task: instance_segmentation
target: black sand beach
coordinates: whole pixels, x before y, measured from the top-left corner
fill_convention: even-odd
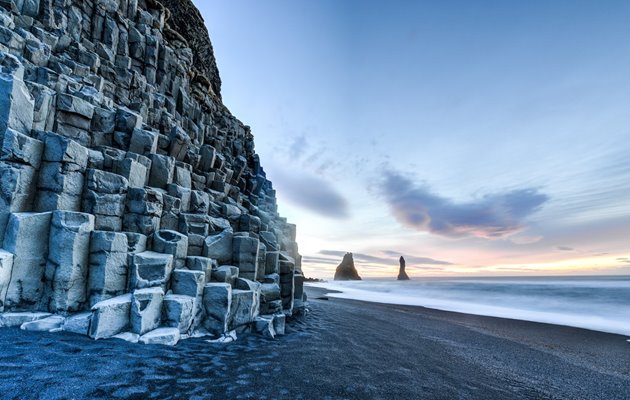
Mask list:
[[[201,339],[190,339],[173,348],[132,344],[120,341],[95,341],[72,334],[36,333],[0,328],[0,399],[11,399],[348,399],[630,399],[630,344],[621,336],[565,327],[445,312],[416,307],[387,305],[335,299],[321,300],[321,289],[309,288],[311,311],[307,318],[293,322],[285,336],[275,341],[252,335],[241,336],[237,342],[228,344],[210,344]]]

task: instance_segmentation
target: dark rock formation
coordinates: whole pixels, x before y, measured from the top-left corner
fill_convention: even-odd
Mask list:
[[[211,85],[211,89],[217,97],[221,98],[221,81],[211,42],[203,19],[199,11],[194,5],[191,0],[160,0],[169,13],[166,23],[170,29],[183,37],[193,52],[193,68],[198,75],[207,77]],[[153,0],[146,3],[157,3],[157,1]]]
[[[337,266],[336,271],[334,276],[334,280],[361,280],[361,279],[354,265],[353,257],[352,253],[346,253],[343,258],[342,262]]]
[[[410,279],[405,270],[406,265],[405,260],[403,256],[401,256],[399,260],[400,264],[399,272],[397,280],[408,280]]]
[[[182,337],[211,334],[217,336],[254,329],[270,337],[284,332],[284,317],[304,310],[303,279],[294,226],[278,215],[275,192],[260,163],[250,129],[231,114],[221,100],[219,74],[208,33],[200,14],[190,0],[0,0],[0,327],[19,326],[27,330],[69,331],[100,339],[114,336],[134,342],[174,344]]]

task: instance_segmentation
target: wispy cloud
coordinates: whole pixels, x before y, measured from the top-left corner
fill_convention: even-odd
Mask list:
[[[450,237],[463,237],[467,236],[487,238],[491,239],[507,237],[521,231],[525,228],[525,218],[539,210],[550,198],[536,189],[526,189],[514,190],[503,193],[489,194],[472,201],[459,203],[431,192],[428,187],[416,184],[409,178],[399,173],[392,171],[386,171],[382,182],[381,193],[390,207],[395,218],[402,224],[419,230]]]
[[[325,217],[340,219],[347,219],[350,215],[348,203],[344,196],[338,192],[334,186],[326,180],[317,177],[304,174],[293,174],[285,172],[282,168],[276,168],[273,172],[273,177],[274,185],[283,196],[294,204]]]
[[[563,251],[574,251],[575,249],[571,247],[567,246],[556,246],[556,250]]]

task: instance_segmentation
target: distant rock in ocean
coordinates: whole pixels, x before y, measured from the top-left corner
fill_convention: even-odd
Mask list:
[[[400,264],[400,267],[398,276],[397,280],[410,280],[410,279],[405,270],[406,265],[405,260],[403,256],[401,256],[399,260]]]
[[[362,280],[358,273],[354,265],[353,257],[352,253],[346,253],[343,258],[342,262],[337,266],[336,271],[334,276],[334,280]]]

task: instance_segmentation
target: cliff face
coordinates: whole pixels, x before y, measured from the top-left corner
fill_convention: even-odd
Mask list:
[[[278,215],[274,190],[261,167],[250,129],[235,118],[221,102],[219,74],[203,19],[190,1],[119,0],[0,0],[0,313],[0,326],[23,325],[24,329],[67,329],[99,338],[122,334],[125,339],[174,344],[180,336],[197,332],[221,335],[231,330],[257,329],[269,335],[282,331],[283,316],[302,309],[302,279],[294,226]]]
[[[221,82],[217,65],[209,35],[203,19],[197,8],[193,4],[191,0],[159,0],[168,11],[167,26],[178,34],[182,35],[193,52],[193,68],[197,74],[207,77],[211,83],[212,89],[215,95],[221,98]]]

